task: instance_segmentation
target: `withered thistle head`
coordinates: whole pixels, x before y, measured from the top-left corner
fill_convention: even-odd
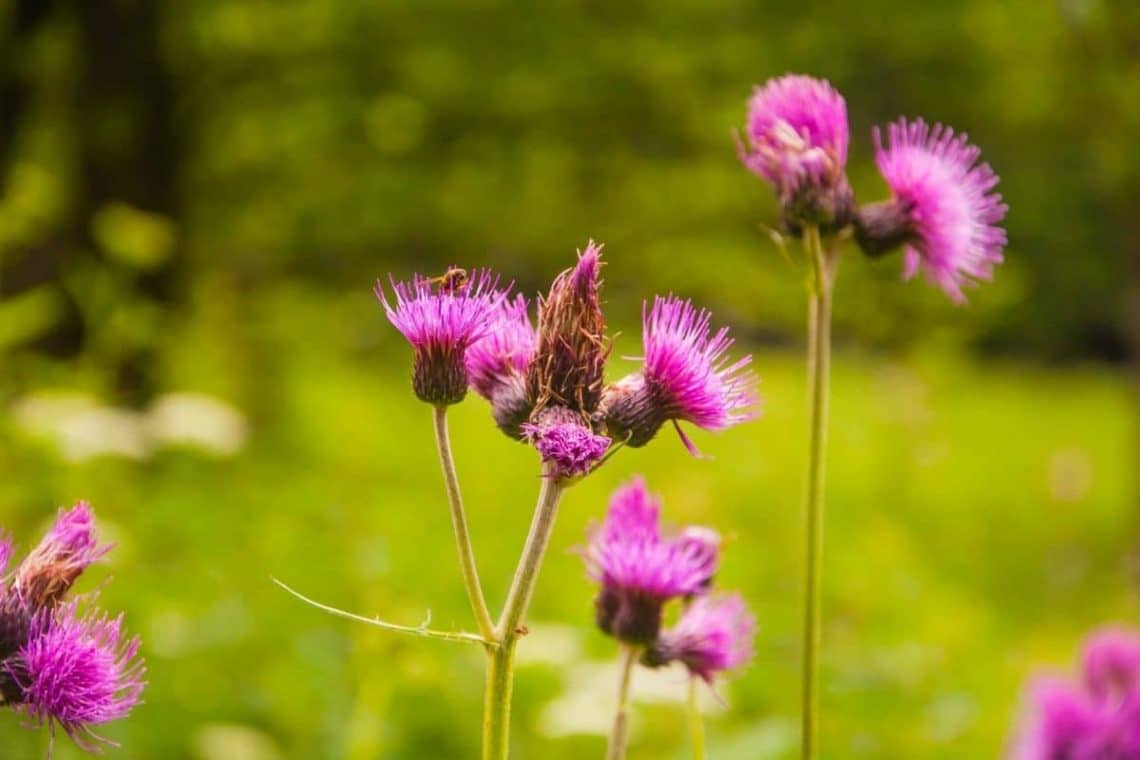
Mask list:
[[[600,307],[600,261],[601,247],[590,241],[575,267],[562,272],[554,281],[547,298],[540,298],[538,313],[538,340],[536,352],[527,372],[527,394],[535,410],[532,418],[548,405],[562,406],[590,419],[598,406],[602,389],[604,364],[611,347],[604,334],[605,320]]]
[[[93,511],[87,502],[80,501],[71,510],[61,510],[49,532],[17,567],[12,588],[29,607],[36,610],[57,605],[84,569],[110,551],[111,545],[100,545],[97,541]]]

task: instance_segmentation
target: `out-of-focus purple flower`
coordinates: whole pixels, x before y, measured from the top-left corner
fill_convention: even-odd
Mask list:
[[[7,675],[18,686],[21,696],[19,709],[27,714],[39,725],[58,725],[82,748],[93,752],[105,740],[93,732],[93,727],[126,717],[139,701],[144,685],[144,664],[139,655],[138,637],[124,639],[122,632],[122,616],[111,618],[94,611],[81,614],[73,602],[53,610],[45,610],[37,615],[28,639],[16,656],[3,664]]]
[[[969,143],[967,137],[939,124],[931,127],[920,119],[912,122],[902,119],[888,126],[885,145],[880,130],[875,128],[876,162],[894,197],[888,201],[863,207],[857,215],[856,234],[862,248],[873,256],[904,244],[904,276],[909,279],[921,271],[958,303],[964,301],[963,286],[992,278],[994,267],[1001,262],[1007,234],[999,225],[1008,210],[999,193],[993,191],[1000,180],[987,163],[978,163],[981,150]]]
[[[514,438],[520,437],[520,426],[530,415],[531,405],[526,392],[526,373],[535,353],[537,342],[537,334],[529,319],[527,299],[521,293],[512,300],[503,300],[495,311],[486,335],[470,345],[466,352],[466,367],[471,387],[481,396],[491,402],[493,415],[499,427]]]
[[[69,510],[61,509],[50,531],[17,567],[12,588],[33,610],[58,603],[84,570],[107,553],[112,546],[98,544],[93,512],[87,502],[81,501]]]
[[[496,290],[498,280],[487,270],[476,270],[468,277],[464,270],[453,269],[440,278],[415,277],[411,282],[398,282],[390,278],[395,301],[391,302],[379,282],[374,290],[388,318],[410,343],[414,352],[413,388],[418,398],[433,405],[451,405],[463,400],[469,387],[465,355],[468,347],[486,335],[505,293]]]
[[[642,657],[645,664],[654,667],[677,661],[683,663],[692,675],[711,683],[717,673],[740,667],[752,658],[755,621],[742,598],[737,594],[713,596],[702,596],[695,599],[683,613],[675,626],[664,631]]]
[[[1093,633],[1086,642],[1083,665],[1085,688],[1097,699],[1108,699],[1134,693],[1140,696],[1140,634],[1120,628],[1104,628]]]
[[[699,594],[706,590],[717,567],[717,555],[709,542],[694,540],[693,535],[662,536],[659,522],[660,504],[649,492],[643,479],[637,478],[614,492],[604,523],[592,532],[584,554],[588,575],[602,586],[596,601],[596,617],[599,627],[605,632],[629,643],[646,644],[655,640],[660,629],[663,604],[671,599]]]
[[[538,414],[538,421],[525,423],[521,425],[522,435],[533,444],[543,460],[551,469],[551,477],[566,479],[585,475],[605,456],[611,442],[611,438],[594,433],[578,414],[560,406],[550,406]]]
[[[757,401],[754,391],[755,377],[745,370],[752,360],[750,355],[732,362],[725,354],[733,343],[726,326],[712,333],[710,311],[697,309],[689,302],[671,296],[656,298],[651,309],[643,308],[644,365],[642,370],[607,387],[603,397],[603,408],[607,424],[613,435],[634,448],[650,441],[666,420],[686,421],[708,430],[721,430],[754,417],[756,413],[750,409]],[[691,452],[697,452],[682,432],[682,439]]]
[[[790,74],[770,80],[756,89],[749,103],[746,133],[747,144],[739,147],[740,157],[746,167],[773,185],[784,208],[785,219],[794,232],[803,223],[839,227],[846,225],[851,210],[852,196],[845,174],[849,136],[845,100],[828,82],[807,76]]]
[[[1137,679],[1137,656],[1140,649],[1140,636],[1120,629],[1106,629],[1092,634],[1085,647],[1083,684],[1076,684],[1053,677],[1035,679],[1028,690],[1028,709],[1011,755],[1016,760],[1140,760],[1140,684]]]

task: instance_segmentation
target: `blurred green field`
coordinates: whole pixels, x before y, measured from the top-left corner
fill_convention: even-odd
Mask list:
[[[365,292],[330,300],[291,285],[262,295],[250,321],[235,320],[225,297],[216,299],[163,350],[166,387],[210,392],[237,405],[251,426],[246,447],[232,459],[169,446],[143,458],[103,457],[64,466],[54,444],[0,414],[0,520],[27,545],[61,503],[89,497],[118,549],[82,583],[90,590],[113,578],[100,595],[106,607],[126,609],[130,627],[144,635],[150,685],[135,716],[108,729],[125,758],[463,758],[476,756],[482,683],[479,651],[385,633],[321,614],[272,586],[271,575],[329,604],[411,625],[431,611],[434,626],[470,628],[432,444],[429,412],[407,389],[408,355]],[[1130,560],[1135,532],[1133,392],[1125,377],[1097,367],[1054,370],[947,359],[941,351],[894,358],[865,355],[841,344],[835,372],[826,551],[824,757],[994,758],[1007,740],[1023,679],[1041,665],[1066,663],[1087,626],[1137,614]],[[568,732],[591,716],[566,706],[611,698],[613,645],[592,628],[591,588],[572,550],[603,511],[607,492],[634,473],[645,473],[673,522],[704,522],[732,535],[721,585],[742,590],[761,621],[756,661],[722,693],[725,705],[709,721],[712,758],[792,758],[796,742],[801,556],[800,488],[805,456],[803,367],[796,352],[757,349],[766,412],[760,420],[718,436],[695,435],[708,460],[692,460],[670,431],[644,450],[625,451],[567,495],[536,598],[516,691],[516,758],[552,760],[600,756],[602,736]],[[485,586],[494,605],[500,601],[526,530],[537,485],[535,455],[495,431],[483,401],[473,398],[453,411],[452,433]],[[642,701],[635,712],[632,758],[686,758],[680,705]],[[19,717],[4,712],[0,725],[4,758],[37,757],[47,736],[21,729]],[[637,352],[629,323],[614,355]],[[57,758],[79,756],[62,741]],[[70,388],[66,374],[40,369]]]

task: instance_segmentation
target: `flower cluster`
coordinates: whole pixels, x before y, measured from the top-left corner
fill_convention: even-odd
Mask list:
[[[666,421],[686,421],[708,430],[722,430],[752,417],[754,377],[745,370],[751,357],[731,361],[726,354],[733,343],[726,328],[711,329],[711,314],[673,296],[655,299],[643,314],[644,368],[607,386],[604,376],[611,346],[601,305],[602,246],[589,242],[574,266],[556,276],[547,294],[537,299],[537,324],[532,326],[527,297],[496,288],[496,280],[486,271],[468,277],[458,268],[439,278],[416,277],[411,283],[392,283],[394,302],[378,286],[377,293],[390,320],[406,337],[414,349],[413,388],[420,399],[441,407],[463,400],[469,387],[490,402],[495,422],[508,436],[534,445],[552,477],[567,479],[584,475],[597,466],[616,442],[634,447],[646,445]],[[681,438],[692,452],[696,450],[682,432]]]
[[[755,623],[741,599],[735,595],[712,595],[711,590],[719,564],[720,536],[709,528],[691,527],[674,535],[663,534],[660,524],[660,504],[640,477],[619,488],[612,497],[604,523],[593,531],[583,555],[589,577],[601,585],[595,603],[597,625],[602,631],[627,644],[643,647],[642,663],[653,668],[676,661],[684,664],[692,675],[711,682],[716,673],[742,665],[750,659]],[[666,603],[677,598],[687,603],[675,626],[664,630],[662,626]]]
[[[46,536],[0,584],[0,705],[7,705],[27,715],[36,725],[62,728],[80,747],[93,752],[106,740],[94,733],[94,727],[127,716],[140,700],[144,671],[137,637],[127,639],[122,630],[122,615],[112,618],[94,608],[81,608],[78,602],[65,597],[82,571],[111,548],[97,542],[92,509],[81,501],[70,510],[62,510]],[[10,540],[0,537],[0,578],[4,574],[14,551]]]
[[[860,248],[873,257],[902,246],[905,258],[904,274],[908,279],[921,271],[958,303],[963,300],[963,286],[992,277],[994,266],[1001,262],[1007,235],[999,225],[1008,209],[995,189],[999,179],[987,163],[979,163],[980,152],[965,136],[941,125],[929,126],[923,121],[901,119],[888,127],[885,143],[878,127],[874,131],[877,165],[891,192],[891,199],[857,208],[844,173],[849,137],[844,99],[828,82],[798,75],[786,75],[758,88],[749,103],[746,145],[739,150],[745,166],[773,185],[780,199],[786,226],[795,235],[806,225],[815,225],[827,233],[852,225]]]
[[[1037,679],[1029,689],[1029,707],[1021,733],[1014,746],[1012,756],[1016,760],[1140,760],[1140,633],[1117,629],[1104,629],[1093,634],[1085,645],[1082,682],[1078,684],[1052,677]]]

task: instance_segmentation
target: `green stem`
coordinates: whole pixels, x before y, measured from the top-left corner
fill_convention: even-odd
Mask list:
[[[448,499],[464,584],[476,621],[478,629],[484,640],[495,640],[494,625],[480,584],[474,552],[469,533],[448,433],[446,406],[435,406],[433,410],[434,432]]]
[[[688,688],[688,713],[691,742],[694,760],[706,760],[705,739],[702,716],[700,712],[699,704],[698,679],[690,676]]]
[[[499,648],[490,652],[485,692],[483,738],[483,760],[505,760],[509,753],[509,728],[514,669],[514,655],[518,640],[525,632],[522,622],[528,608],[554,525],[560,499],[566,485],[546,470],[543,475],[537,503],[529,533],[506,600],[502,614],[494,632],[494,637],[499,643]]]
[[[633,667],[637,659],[639,652],[638,648],[627,644],[622,646],[622,653],[619,676],[618,697],[618,702],[610,737],[606,760],[624,760],[628,743],[629,719],[629,690]]]
[[[818,227],[809,226],[804,229],[804,243],[812,269],[809,303],[808,365],[810,404],[810,439],[806,510],[805,608],[803,637],[802,756],[805,760],[814,760],[818,753],[818,666],[821,635],[821,597],[820,590],[823,543],[824,493],[827,435],[832,291],[835,271],[833,254],[824,252]]]

